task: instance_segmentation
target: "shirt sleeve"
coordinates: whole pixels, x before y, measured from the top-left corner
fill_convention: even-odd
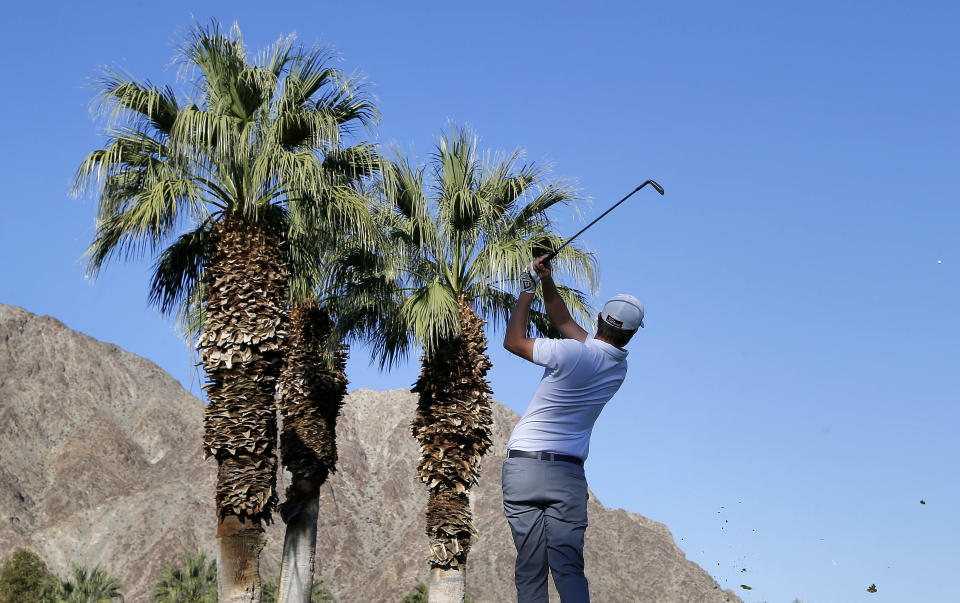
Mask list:
[[[535,364],[548,368],[555,366],[556,346],[556,340],[541,338],[537,338],[534,340],[532,360]]]
[[[564,351],[564,342],[571,340],[542,338],[538,338],[534,340],[532,360],[535,364],[551,369],[557,369],[565,356]]]

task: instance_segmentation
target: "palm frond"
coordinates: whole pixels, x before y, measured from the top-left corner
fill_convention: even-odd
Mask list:
[[[207,27],[194,25],[189,29],[181,44],[179,61],[187,68],[198,68],[202,75],[201,90],[203,102],[213,114],[233,117],[242,121],[250,121],[263,104],[272,88],[269,84],[271,72],[250,66],[239,29],[235,23],[228,33],[223,32],[218,22],[212,21]]]
[[[302,107],[306,104],[321,90],[331,86],[336,88],[340,87],[337,70],[329,65],[335,54],[330,50],[315,47],[301,51],[295,56],[284,80],[284,89],[278,103],[279,107],[283,110]]]
[[[170,86],[158,87],[147,81],[142,83],[113,70],[106,70],[95,86],[98,90],[100,102],[111,121],[120,120],[127,114],[131,117],[142,118],[151,126],[161,133],[169,133],[179,112],[179,108],[175,93]]]
[[[161,252],[154,264],[154,273],[150,288],[150,302],[158,307],[161,313],[165,314],[186,306],[195,296],[195,292],[202,282],[203,270],[203,259],[209,257],[211,241],[211,224],[205,220],[199,227],[182,235],[173,243]]]
[[[383,236],[384,246],[396,260],[395,293],[403,298],[400,323],[410,330],[411,339],[395,338],[400,343],[420,345],[428,355],[439,340],[457,335],[456,298],[463,296],[478,314],[497,326],[504,324],[516,301],[504,288],[514,287],[521,273],[532,259],[558,246],[560,239],[547,212],[558,204],[573,203],[579,198],[566,183],[544,184],[547,169],[534,165],[519,165],[522,151],[504,155],[490,155],[479,161],[476,136],[468,129],[453,126],[441,138],[427,166],[419,167],[400,157],[383,163],[380,191],[381,197],[372,214]],[[596,263],[593,255],[571,244],[554,261],[556,276],[596,291]],[[592,319],[586,295],[574,288],[559,288],[576,320],[589,324]],[[534,308],[534,327],[544,334],[552,331],[541,308]],[[395,319],[385,313],[381,324],[393,328],[386,322]]]
[[[365,127],[370,127],[376,124],[380,118],[380,113],[373,100],[358,77],[353,76],[347,77],[338,71],[334,73],[340,86],[325,88],[323,94],[316,98],[314,105],[316,111],[332,115],[344,132],[353,133],[353,123],[358,123]]]
[[[116,253],[121,253],[127,258],[139,256],[147,250],[156,250],[174,230],[184,205],[191,205],[197,191],[190,180],[153,180],[132,196],[114,204],[118,209],[112,214],[98,221],[94,241],[86,253],[88,273],[94,277],[107,259]]]
[[[414,291],[405,299],[401,309],[401,313],[405,322],[418,343],[423,347],[425,352],[429,354],[442,339],[451,337],[459,332],[458,309],[456,296],[448,285],[440,281],[434,281]]]

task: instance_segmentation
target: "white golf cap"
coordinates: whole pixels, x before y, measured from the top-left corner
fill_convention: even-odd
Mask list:
[[[606,302],[600,315],[601,320],[616,328],[623,330],[633,330],[644,327],[643,320],[645,311],[642,303],[632,295],[624,294],[618,294]]]

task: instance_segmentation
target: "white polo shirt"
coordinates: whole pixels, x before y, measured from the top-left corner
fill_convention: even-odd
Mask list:
[[[589,337],[585,342],[569,339],[536,339],[533,348],[533,363],[546,367],[542,379],[526,411],[514,430],[508,443],[508,449],[528,451],[546,451],[572,455],[585,460],[588,454],[590,437],[593,426],[604,406],[620,388],[627,371],[627,351]]]

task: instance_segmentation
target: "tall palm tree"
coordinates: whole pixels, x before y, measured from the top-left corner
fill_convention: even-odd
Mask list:
[[[218,588],[220,601],[259,601],[259,553],[264,544],[263,522],[269,522],[276,503],[276,413],[274,395],[281,368],[292,275],[305,263],[313,230],[343,228],[363,222],[368,203],[331,172],[369,169],[371,152],[365,144],[342,149],[339,136],[353,124],[371,124],[377,111],[353,80],[330,66],[330,54],[318,48],[294,47],[293,37],[283,38],[251,61],[236,25],[227,33],[216,22],[189,30],[178,58],[198,97],[181,102],[169,86],[163,88],[110,72],[98,84],[111,119],[106,129],[107,144],[87,157],[78,171],[76,191],[94,190],[99,201],[96,235],[88,253],[88,267],[93,276],[114,255],[157,254],[150,299],[165,313],[178,312],[190,333],[198,333],[197,344],[206,376],[207,405],[204,416],[204,453],[217,459]]]
[[[152,603],[216,603],[217,570],[215,561],[206,559],[206,555],[202,553],[193,555],[185,550],[183,567],[163,566],[163,578],[155,584],[151,597]]]
[[[280,442],[283,463],[293,476],[280,509],[281,515],[287,526],[282,556],[278,602],[287,603],[310,601],[314,569],[319,505],[319,489],[336,466],[337,456],[335,433],[337,418],[344,401],[347,383],[345,372],[347,353],[328,311],[314,300],[307,300],[291,306],[289,336],[285,363],[278,386],[278,404],[283,420]]]
[[[123,601],[122,584],[115,578],[110,576],[98,566],[89,568],[72,563],[70,576],[65,580],[61,580],[56,590],[54,599],[60,603],[110,603],[114,601]]]
[[[426,169],[400,159],[383,169],[383,203],[375,210],[384,232],[379,263],[369,279],[355,279],[371,292],[366,302],[384,319],[368,323],[366,331],[382,364],[388,364],[417,345],[423,350],[421,373],[412,390],[420,395],[411,429],[421,448],[417,472],[430,491],[426,511],[426,530],[430,543],[430,601],[463,601],[466,562],[474,530],[468,492],[478,479],[481,458],[489,447],[492,416],[488,396],[491,391],[485,376],[491,365],[486,353],[485,319],[502,325],[514,304],[518,276],[532,258],[561,244],[546,211],[555,205],[573,202],[577,197],[567,185],[545,183],[545,171],[534,165],[519,165],[521,154],[479,156],[476,138],[465,128],[452,127],[441,139]],[[576,284],[595,288],[593,256],[571,244],[554,261],[559,274],[566,272]],[[561,293],[576,317],[589,320],[590,312],[582,292],[564,287]],[[543,332],[548,331],[544,313],[537,310],[535,325]]]

